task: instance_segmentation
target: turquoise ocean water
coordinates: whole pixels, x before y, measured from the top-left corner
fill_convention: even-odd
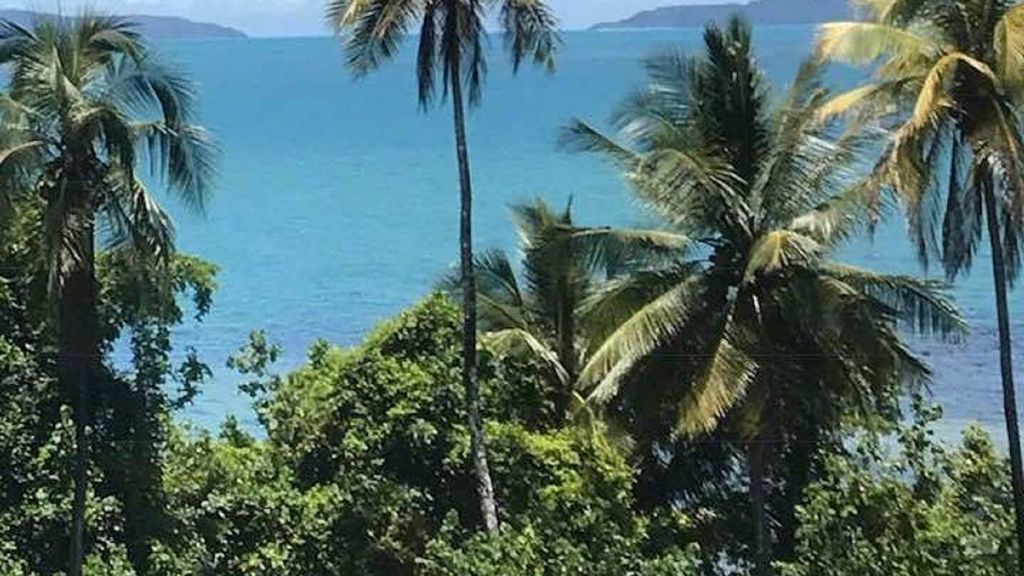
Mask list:
[[[195,347],[216,372],[186,416],[201,425],[214,426],[230,413],[252,422],[248,399],[235,393],[239,378],[223,368],[226,357],[244,343],[251,329],[264,329],[284,350],[281,371],[301,365],[310,344],[320,337],[345,346],[356,344],[371,327],[424,296],[457,255],[457,186],[448,108],[420,114],[415,99],[411,53],[367,79],[354,82],[345,71],[338,42],[328,38],[180,42],[161,45],[162,51],[199,81],[203,123],[215,133],[224,152],[218,189],[203,218],[173,207],[182,249],[217,263],[222,268],[213,313],[202,323],[183,326],[175,344]],[[556,149],[557,129],[575,115],[601,123],[619,99],[643,78],[637,59],[665,47],[698,48],[701,40],[698,30],[567,33],[555,76],[528,70],[513,79],[496,37],[484,105],[470,117],[470,138],[476,193],[477,247],[513,247],[515,239],[506,211],[510,203],[540,196],[560,206],[572,195],[580,223],[619,225],[642,223],[644,217],[631,200],[615,171],[593,158],[568,155]],[[981,264],[955,289],[958,300],[972,324],[972,336],[961,344],[914,342],[936,371],[933,390],[953,427],[976,419],[998,431],[1002,414],[990,272]],[[849,262],[889,272],[922,273],[900,222],[894,218],[869,239],[859,239],[841,251]],[[814,30],[807,27],[770,27],[757,29],[759,58],[777,88],[784,87],[811,46]],[[1018,343],[1024,341],[1024,311],[1019,290],[1012,297]],[[852,73],[836,73],[834,85],[851,82]]]

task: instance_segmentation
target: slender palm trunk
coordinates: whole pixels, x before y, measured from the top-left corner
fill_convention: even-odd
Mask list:
[[[577,375],[577,363],[575,341],[575,309],[561,310],[558,357],[565,372],[566,380],[557,392],[558,396],[557,416],[562,423],[568,419]]]
[[[766,508],[766,502],[764,486],[768,445],[763,435],[759,435],[748,444],[749,494],[754,534],[755,556],[755,568],[754,575],[759,576],[770,576],[772,572],[771,565],[771,555]]]
[[[91,222],[82,233],[80,260],[65,280],[60,292],[59,305],[59,376],[63,389],[74,401],[75,452],[74,457],[74,487],[68,576],[81,576],[84,565],[86,525],[86,502],[89,480],[88,476],[90,408],[90,385],[95,372],[98,353],[98,334],[97,301],[93,244],[93,228]]]
[[[1012,347],[1007,294],[1007,282],[1003,250],[993,179],[990,173],[982,181],[984,199],[991,250],[997,309],[1001,374],[1002,378],[1004,411],[1009,445],[1012,485],[1015,509],[1018,556],[1018,569],[1024,569],[1024,468],[1022,468],[1022,459],[1012,360]]]
[[[471,454],[482,518],[486,529],[490,534],[498,531],[497,507],[487,458],[480,402],[480,389],[477,371],[477,322],[476,305],[477,297],[473,253],[472,228],[472,189],[465,121],[465,111],[462,91],[459,56],[456,52],[451,63],[451,90],[456,138],[460,185],[460,251],[463,303],[463,356],[462,379],[466,394],[469,427],[471,436]]]

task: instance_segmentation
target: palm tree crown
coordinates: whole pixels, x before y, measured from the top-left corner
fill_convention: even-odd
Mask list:
[[[421,105],[428,106],[436,98],[439,74],[442,86],[442,95],[447,95],[453,81],[460,80],[467,89],[471,105],[479,103],[487,70],[485,54],[487,38],[485,22],[490,12],[495,12],[504,31],[504,43],[516,71],[525,60],[550,69],[554,67],[554,56],[560,42],[556,31],[557,21],[549,7],[542,0],[331,0],[327,12],[328,21],[341,33],[345,33],[345,46],[349,65],[358,76],[368,73],[396,56],[406,35],[417,32],[417,65],[418,95]]]
[[[1024,7],[1011,0],[961,1],[862,0],[868,21],[823,25],[819,47],[821,57],[861,65],[879,64],[872,82],[833,99],[822,111],[822,115],[857,114],[862,119],[880,119],[893,128],[893,138],[876,175],[877,183],[894,188],[907,208],[908,218],[923,260],[937,253],[951,278],[969,269],[984,229],[983,204],[977,184],[991,173],[995,176],[1000,226],[1009,278],[1016,278],[1020,264],[1021,228],[1024,211],[1024,161],[1019,108],[1024,102]]]
[[[80,244],[94,239],[80,233],[82,224],[98,216],[100,227],[113,247],[129,243],[148,255],[165,257],[173,247],[173,225],[139,176],[147,171],[159,179],[188,206],[202,210],[211,187],[216,153],[205,132],[193,124],[194,93],[190,82],[153,56],[130,23],[114,18],[88,15],[72,20],[43,20],[32,30],[7,22],[0,25],[0,63],[11,68],[10,91],[0,110],[8,126],[13,126],[22,141],[11,152],[18,151],[22,166],[38,167],[38,175],[25,181],[46,199],[46,229],[52,279],[58,283],[62,273],[74,268],[84,248]]]
[[[491,348],[500,353],[524,351],[540,360],[548,369],[557,399],[557,413],[564,418],[577,391],[576,385],[588,338],[578,318],[582,306],[600,281],[622,274],[639,266],[665,260],[683,246],[685,239],[676,234],[664,231],[582,226],[574,223],[571,200],[563,211],[555,212],[544,200],[538,199],[531,203],[512,206],[512,212],[519,238],[520,261],[517,266],[504,250],[491,250],[476,257],[480,326]],[[445,280],[446,288],[454,293],[459,289],[459,278],[451,277]]]

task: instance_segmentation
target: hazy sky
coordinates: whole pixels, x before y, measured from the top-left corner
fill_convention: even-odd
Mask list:
[[[85,6],[101,9],[108,12],[182,16],[190,19],[213,22],[238,28],[252,35],[267,36],[317,35],[325,32],[322,15],[325,0],[0,0],[0,6],[52,12],[62,8],[66,12]],[[548,0],[558,13],[565,28],[582,28],[598,22],[626,17],[640,10],[670,4],[720,3],[739,0]]]

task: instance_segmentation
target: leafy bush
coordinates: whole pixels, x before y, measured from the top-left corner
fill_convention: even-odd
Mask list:
[[[962,444],[952,450],[934,442],[929,425],[938,415],[929,409],[899,435],[896,455],[876,439],[864,437],[851,452],[827,458],[826,474],[809,489],[806,502],[799,511],[799,560],[785,569],[787,576],[838,574],[846,576],[991,576],[1017,573],[1013,540],[1013,511],[1008,465],[997,453],[989,435],[975,426],[964,431]]]

